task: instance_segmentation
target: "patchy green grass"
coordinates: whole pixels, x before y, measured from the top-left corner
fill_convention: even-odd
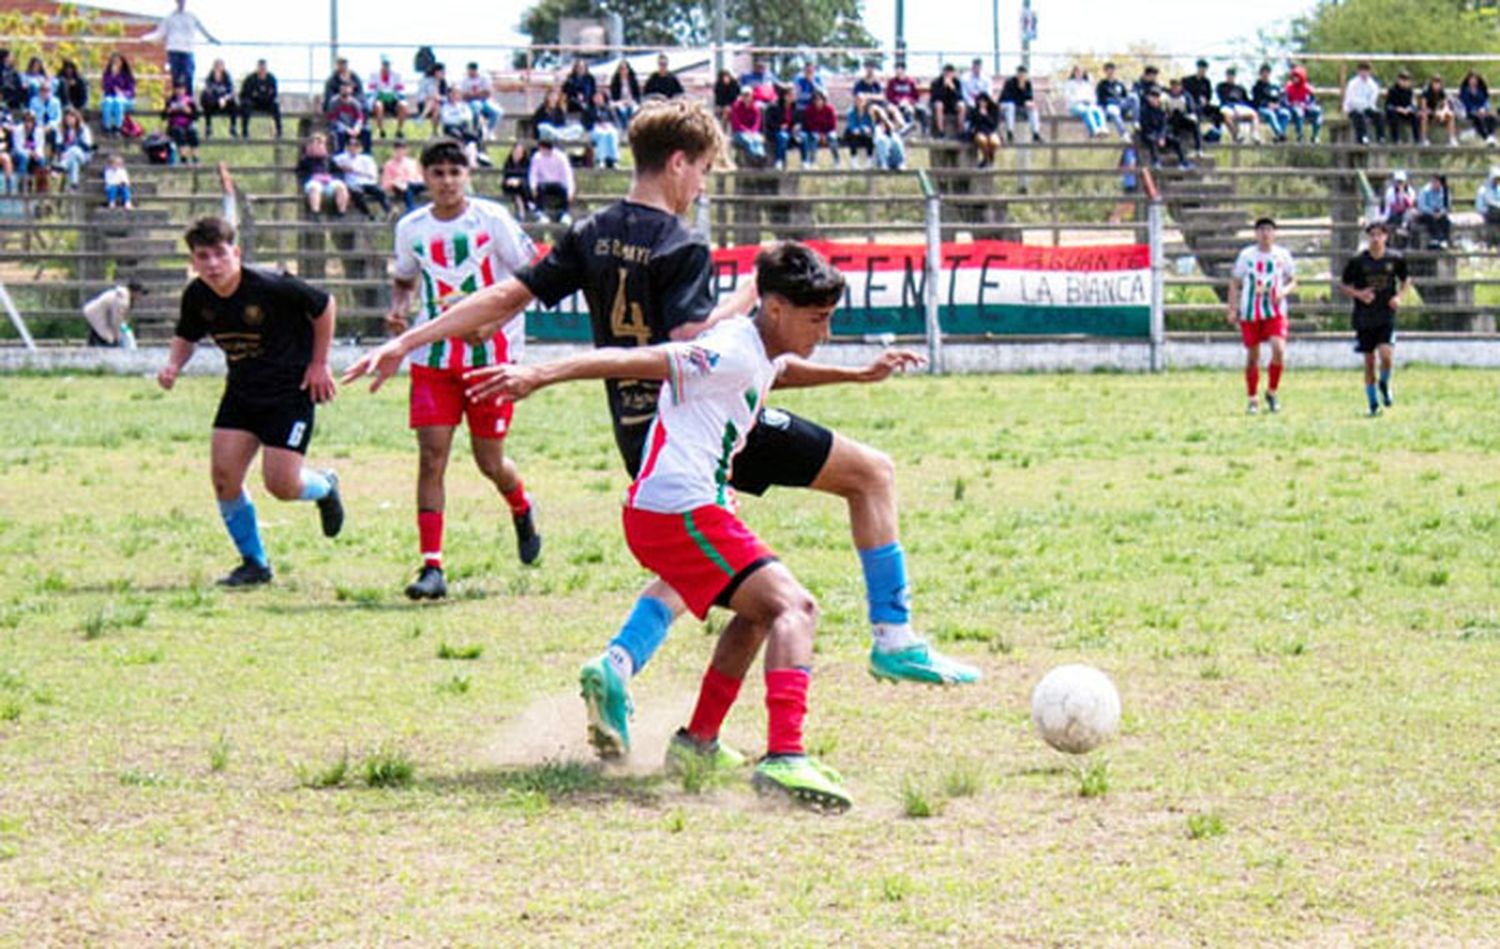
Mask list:
[[[842,500],[792,490],[742,500],[744,516],[820,600],[808,748],[844,774],[856,806],[842,817],[815,816],[758,800],[741,775],[688,788],[659,774],[664,742],[688,714],[721,617],[682,623],[635,685],[637,754],[626,766],[599,767],[584,742],[576,666],[604,646],[644,579],[619,536],[621,475],[597,385],[547,391],[520,407],[508,446],[537,501],[548,554],[535,570],[517,564],[507,511],[459,445],[448,475],[449,602],[412,604],[400,594],[419,561],[411,502],[416,463],[400,385],[373,397],[352,389],[320,413],[311,460],[338,466],[350,517],[343,537],[322,539],[311,505],[277,503],[251,481],[277,580],[268,590],[220,591],[212,582],[236,562],[212,502],[205,448],[219,381],[190,378],[160,399],[146,380],[51,376],[0,382],[0,943],[585,943],[1114,944],[1123,942],[1481,944],[1500,931],[1500,736],[1493,711],[1500,678],[1500,428],[1493,420],[1495,373],[1399,369],[1399,405],[1379,420],[1364,419],[1358,376],[1291,370],[1281,416],[1245,417],[1236,374],[899,379],[875,388],[790,393],[776,401],[887,451],[896,461],[917,623],[944,649],[984,669],[980,685],[943,691],[870,682],[864,596]],[[1079,796],[1089,766],[1043,746],[1028,723],[1029,689],[1050,667],[1073,660],[1098,665],[1119,685],[1125,708],[1099,796]],[[765,718],[758,669],[726,723],[725,740],[752,755],[763,749]]]

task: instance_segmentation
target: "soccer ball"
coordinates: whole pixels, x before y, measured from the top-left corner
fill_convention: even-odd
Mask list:
[[[1082,664],[1068,664],[1053,669],[1040,680],[1033,690],[1031,704],[1032,721],[1040,737],[1056,750],[1072,754],[1082,754],[1091,751],[1112,737],[1119,725],[1121,706],[1119,694],[1111,680],[1096,668]]]

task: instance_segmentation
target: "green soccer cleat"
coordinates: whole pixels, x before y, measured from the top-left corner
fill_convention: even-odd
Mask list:
[[[630,749],[629,719],[633,713],[633,704],[630,698],[627,684],[618,674],[605,656],[601,656],[581,666],[579,675],[580,689],[587,709],[588,721],[588,740],[600,758],[613,759],[625,757]]]
[[[745,765],[747,760],[743,754],[716,739],[708,742],[699,741],[684,728],[680,728],[671,739],[667,748],[665,765],[669,774],[679,774],[697,769],[718,772],[735,770]]]
[[[768,755],[759,762],[751,778],[752,787],[762,795],[776,793],[784,795],[794,803],[816,810],[842,813],[852,807],[852,801],[838,772],[805,755]]]
[[[872,647],[869,660],[869,672],[875,679],[895,682],[904,681],[939,685],[970,684],[978,681],[982,675],[977,668],[949,658],[936,651],[927,642],[919,640],[914,644],[898,650],[884,651]]]

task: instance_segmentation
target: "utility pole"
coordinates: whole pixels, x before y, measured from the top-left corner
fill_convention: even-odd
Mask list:
[[[715,47],[715,78],[725,67],[725,53],[724,49],[725,37],[725,0],[715,0],[714,5],[713,30],[713,40]]]
[[[1030,71],[1030,45],[1036,35],[1036,17],[1032,9],[1031,0],[1023,0],[1021,18],[1021,38],[1022,64]]]
[[[339,44],[338,9],[338,0],[329,0],[330,26],[330,71],[335,67],[338,56]]]
[[[906,62],[906,43],[904,33],[904,0],[896,0],[895,9],[895,59],[894,66],[904,66]]]
[[[992,50],[993,54],[992,77],[999,78],[1002,68],[1000,49],[1000,38],[1001,34],[999,0],[992,0]]]

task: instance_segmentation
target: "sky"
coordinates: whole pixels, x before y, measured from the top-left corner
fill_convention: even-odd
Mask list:
[[[1201,53],[1227,55],[1247,51],[1258,30],[1281,25],[1315,7],[1315,0],[1260,0],[1238,3],[1213,3],[1210,16],[1206,0],[1157,0],[1126,2],[1115,0],[1032,0],[1040,34],[1032,50],[1056,54],[1058,63],[1072,52],[1118,53],[1134,42],[1147,42],[1186,63]],[[442,58],[450,58],[460,44],[524,44],[527,38],[516,30],[527,0],[416,0],[340,0],[340,40],[345,43],[430,43]],[[219,38],[293,45],[266,52],[283,83],[309,75],[327,75],[327,46],[310,51],[309,43],[326,43],[329,30],[329,0],[189,0],[189,8]],[[982,52],[990,62],[995,0],[941,0],[942,16],[926,15],[938,3],[930,0],[906,0],[906,37],[909,50],[942,51],[951,57]],[[896,0],[865,0],[865,25],[883,45],[893,44]],[[1002,54],[1017,50],[1021,0],[998,0]],[[150,15],[164,15],[172,10],[171,0],[95,0],[105,6]],[[248,70],[259,50],[232,49],[229,64],[233,72]],[[373,67],[378,53],[372,50],[350,50],[356,69]],[[498,63],[507,57],[498,50],[478,58]],[[410,49],[394,58],[409,71]],[[1003,54],[1002,65],[1007,72],[1016,60]],[[200,48],[199,60],[214,54]]]

